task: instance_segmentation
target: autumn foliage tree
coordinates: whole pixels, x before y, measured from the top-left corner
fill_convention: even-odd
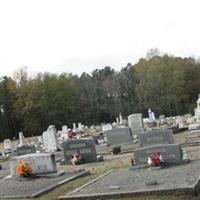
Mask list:
[[[83,73],[80,77],[69,73],[64,73],[59,75],[48,73],[40,73],[35,76],[29,76],[26,68],[22,68],[15,73],[13,77],[2,77],[0,80],[0,140],[8,138],[18,137],[18,132],[23,131],[25,136],[40,135],[51,124],[55,124],[58,130],[63,125],[67,125],[71,128],[73,122],[81,122],[87,125],[98,124],[102,122],[113,122],[121,111],[123,117],[135,112],[140,112],[147,116],[147,111],[149,107],[155,112],[157,117],[161,114],[168,116],[179,115],[186,113],[192,113],[195,106],[197,97],[200,90],[200,63],[192,58],[184,58],[165,55],[160,55],[159,50],[155,49],[148,52],[146,57],[140,59],[137,63],[133,65],[129,63],[118,72],[108,66],[101,69],[94,70],[91,74]]]

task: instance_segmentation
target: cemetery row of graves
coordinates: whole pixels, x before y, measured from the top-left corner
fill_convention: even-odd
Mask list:
[[[51,125],[39,137],[35,138],[31,141],[24,137],[22,132],[19,132],[19,139],[17,144],[8,139],[4,140],[3,146],[0,157],[0,198],[32,198],[37,197],[61,185],[84,176],[90,176],[90,171],[86,164],[93,166],[102,165],[106,162],[108,157],[111,161],[118,155],[122,155],[129,160],[128,167],[109,171],[94,180],[67,194],[60,195],[59,199],[102,199],[109,198],[133,196],[137,194],[152,193],[175,192],[198,194],[200,187],[200,164],[198,157],[190,157],[184,147],[198,148],[200,141],[200,97],[197,102],[197,108],[194,116],[189,115],[166,118],[163,116],[156,120],[154,113],[149,109],[149,118],[143,118],[142,114],[138,113],[132,114],[125,118],[120,114],[112,124],[104,124],[97,126],[86,127],[81,123],[73,124],[73,129],[68,129],[67,125],[63,125],[62,130],[57,131],[55,126]],[[180,134],[181,138],[178,142],[173,138]],[[68,171],[66,166],[72,166],[74,170]],[[131,153],[131,157],[127,157],[128,153]],[[78,171],[76,166],[81,166]]]

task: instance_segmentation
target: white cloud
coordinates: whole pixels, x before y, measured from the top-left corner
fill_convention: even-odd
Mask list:
[[[9,0],[0,2],[0,75],[11,74],[20,67],[25,66],[29,67],[34,71],[46,71],[59,73],[63,71],[81,74],[84,71],[91,72],[93,69],[105,66],[112,66],[119,70],[123,66],[130,62],[134,63],[150,49],[157,47],[163,52],[168,52],[175,55],[182,56],[200,56],[200,50],[198,46],[200,42],[200,29],[198,25],[200,2],[197,0],[125,0],[63,0]]]

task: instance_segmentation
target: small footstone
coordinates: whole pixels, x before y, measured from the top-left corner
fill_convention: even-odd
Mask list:
[[[119,186],[115,186],[111,185],[110,187],[109,185],[109,189],[120,189],[120,187]]]
[[[157,185],[157,183],[158,185],[157,180],[147,180],[146,182],[145,180],[145,185],[148,186]]]

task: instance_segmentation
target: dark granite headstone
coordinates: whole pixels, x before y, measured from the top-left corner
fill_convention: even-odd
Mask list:
[[[111,145],[119,145],[125,143],[129,143],[133,141],[132,135],[131,133],[131,129],[129,128],[115,128],[111,130],[105,132],[107,139],[108,144]]]
[[[134,151],[134,157],[135,163],[136,165],[141,164],[147,164],[148,156],[153,153],[158,152],[160,152],[162,156],[162,157],[166,163],[170,164],[174,164],[179,163],[182,161],[182,151],[180,145],[176,144],[163,144],[161,145],[157,145],[141,148]]]
[[[32,153],[36,153],[36,149],[34,145],[22,145],[24,146],[20,146],[16,148],[16,155],[18,156]]]
[[[172,130],[155,130],[151,131],[147,131],[143,133],[138,135],[139,145],[139,147],[143,148],[144,147],[156,145],[165,144],[174,144],[174,139],[172,134]]]
[[[72,155],[77,154],[81,155],[82,158],[84,162],[95,162],[97,158],[96,150],[95,145],[93,138],[83,138],[85,139],[69,140],[68,141],[63,143],[64,159],[66,164],[69,163],[70,163],[70,159]]]

